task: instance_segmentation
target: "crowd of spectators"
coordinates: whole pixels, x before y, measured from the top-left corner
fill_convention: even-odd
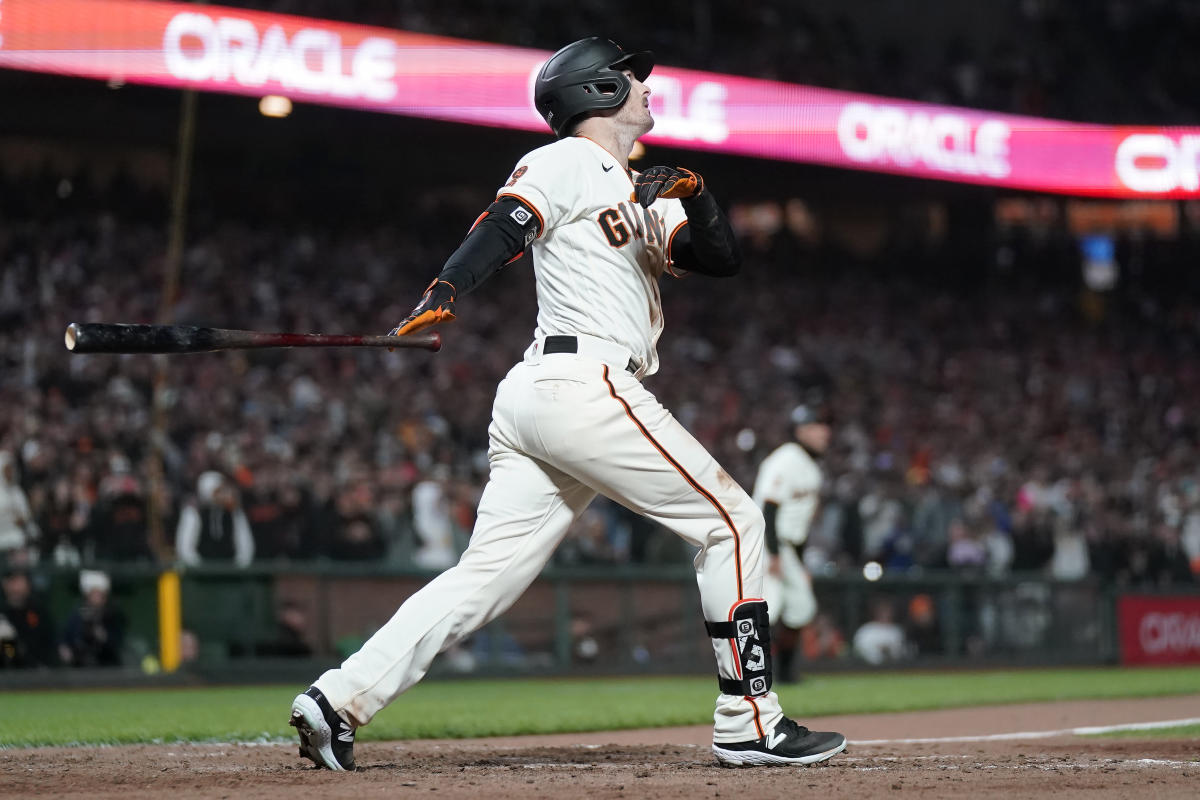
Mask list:
[[[1153,289],[1196,254],[1177,243],[1106,297],[1081,303],[1078,265],[1045,278],[1032,251],[1017,247],[1005,261],[1006,279],[985,264],[961,264],[952,238],[913,245],[882,239],[873,255],[843,247],[809,225],[758,231],[733,197],[733,219],[745,235],[746,266],[737,279],[665,279],[661,373],[648,380],[659,397],[743,486],[751,486],[761,458],[782,440],[791,408],[818,395],[833,411],[835,428],[823,505],[805,557],[819,575],[878,561],[888,569],[949,569],[978,575],[1036,571],[1068,581],[1089,576],[1130,586],[1188,582],[1200,564],[1200,374],[1194,365],[1200,325],[1195,288]],[[108,210],[68,214],[11,216],[0,229],[0,452],[0,548],[6,558],[83,565],[179,557],[187,563],[331,559],[439,569],[453,562],[466,541],[487,469],[487,431],[494,386],[529,343],[535,314],[531,266],[518,260],[461,303],[442,352],[300,349],[171,357],[68,355],[61,342],[68,321],[152,321],[157,317],[164,246],[161,228]],[[406,313],[477,207],[465,191],[413,210],[403,225],[364,232],[209,224],[191,234],[175,322],[242,328],[337,332],[385,331]],[[560,563],[684,562],[689,556],[679,541],[611,503],[600,502],[576,526],[559,555]],[[155,440],[153,396],[159,367],[165,434]],[[164,479],[152,482],[155,441],[161,444]]]
[[[743,486],[750,487],[761,459],[783,439],[792,407],[818,401],[831,408],[835,430],[821,506],[804,558],[816,576],[851,575],[875,561],[885,574],[945,571],[976,578],[1023,574],[1138,588],[1178,587],[1200,579],[1200,286],[1185,274],[1200,254],[1200,205],[1188,205],[1189,229],[1172,242],[1123,241],[1116,289],[1098,294],[1081,287],[1077,242],[1061,229],[964,246],[961,229],[923,237],[904,224],[873,229],[812,214],[799,200],[775,209],[778,224],[764,226],[755,193],[722,192],[748,255],[744,273],[733,281],[666,279],[661,368],[650,387]],[[487,470],[487,430],[494,387],[529,342],[535,322],[530,263],[514,263],[461,305],[441,353],[320,350],[227,353],[163,359],[139,356],[70,357],[59,343],[69,321],[154,321],[159,317],[165,248],[164,196],[117,177],[103,193],[55,176],[52,186],[6,185],[0,206],[0,666],[121,664],[126,620],[109,601],[105,565],[177,561],[183,564],[337,561],[437,570],[453,564],[467,540]],[[233,0],[236,5],[550,50],[591,31],[658,52],[666,64],[961,106],[1087,121],[1139,124],[1199,124],[1200,6],[1187,0],[1006,0],[986,12],[996,30],[914,38],[882,34],[867,5],[828,13],[775,0],[744,6],[720,0],[657,4],[517,2]],[[175,322],[244,328],[338,332],[384,332],[401,319],[484,202],[490,187],[450,186],[423,193],[395,226],[360,228],[236,222],[206,209],[191,220]],[[802,639],[807,660],[855,657],[874,664],[941,651],[939,604],[923,593],[869,602],[856,630],[839,628],[838,613],[824,609]],[[602,498],[579,519],[554,558],[561,566],[687,562],[692,555],[677,538]],[[78,605],[58,625],[30,577],[35,563],[81,568]],[[1001,601],[968,597],[967,650],[1007,624],[1029,639],[1029,614],[1006,614]],[[284,606],[276,639],[253,645],[258,655],[307,655],[302,610]],[[582,619],[577,659],[595,659],[587,619]],[[637,18],[637,30],[612,30],[612,20]]]
[[[230,5],[548,50],[553,50],[590,32],[611,36],[630,47],[654,49],[670,65],[991,110],[1086,121],[1134,124],[1194,124],[1200,120],[1200,103],[1193,88],[1200,77],[1200,55],[1192,44],[1200,38],[1200,8],[1191,0],[998,0],[977,14],[947,14],[943,4],[905,2],[903,17],[917,20],[896,31],[887,27],[897,16],[877,3],[806,4],[769,0],[748,5],[725,0],[649,3],[626,0],[590,0],[564,5],[553,0],[500,0],[486,4],[443,0],[400,0],[388,3],[334,0],[232,0]],[[616,21],[634,21],[637,27],[615,29]]]
[[[90,667],[115,666],[123,662],[126,627],[125,613],[110,601],[111,580],[105,572],[88,569],[80,570],[78,585],[81,600],[59,625],[45,600],[37,590],[29,570],[22,565],[0,564],[0,668],[32,668],[62,666]]]

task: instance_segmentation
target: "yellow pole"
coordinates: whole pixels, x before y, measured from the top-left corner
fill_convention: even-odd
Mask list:
[[[173,672],[178,668],[181,658],[181,634],[182,624],[180,578],[179,573],[171,569],[160,574],[158,582],[158,597],[160,656],[162,669],[167,672]]]

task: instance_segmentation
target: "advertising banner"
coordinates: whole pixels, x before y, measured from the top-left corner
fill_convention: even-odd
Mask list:
[[[295,101],[345,106],[387,113],[533,131],[547,130],[531,103],[533,80],[548,52],[306,18],[205,5],[127,0],[0,0],[0,67],[246,95],[284,94]],[[656,125],[646,142],[766,158],[994,186],[1087,196],[1200,198],[1200,128],[1112,127],[977,111],[661,66],[648,79]]]
[[[1200,663],[1200,595],[1186,596],[1151,595],[1125,595],[1118,599],[1118,626],[1122,664],[1169,664]]]

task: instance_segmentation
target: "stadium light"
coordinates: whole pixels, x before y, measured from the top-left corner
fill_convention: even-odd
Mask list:
[[[289,98],[279,95],[268,95],[261,98],[259,102],[259,111],[263,116],[275,118],[284,118],[291,114],[292,108],[292,103]]]

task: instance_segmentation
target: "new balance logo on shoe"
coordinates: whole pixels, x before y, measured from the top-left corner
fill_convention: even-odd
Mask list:
[[[774,750],[777,746],[787,738],[786,733],[780,733],[772,732],[766,736],[766,742],[768,749]]]
[[[319,766],[336,771],[353,771],[355,767],[353,748],[355,728],[336,713],[325,696],[314,686],[294,699],[289,723],[297,729],[299,737],[299,753]]]

